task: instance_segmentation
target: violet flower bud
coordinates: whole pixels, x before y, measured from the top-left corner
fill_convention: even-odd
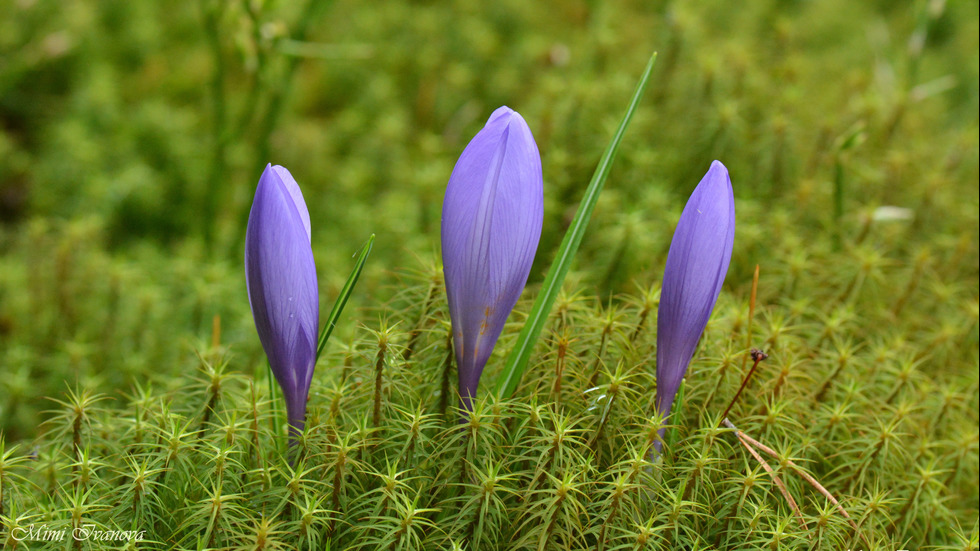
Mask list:
[[[728,171],[722,163],[715,160],[690,197],[680,217],[667,256],[658,311],[656,391],[656,406],[659,413],[667,418],[696,347],[720,293],[730,262],[733,246],[735,226],[734,198]],[[659,453],[660,445],[659,440],[655,447]]]
[[[267,165],[258,184],[248,220],[245,243],[245,260],[246,282],[250,304],[259,337],[267,356],[273,373],[283,392],[291,434],[295,436],[302,431],[305,423],[306,404],[314,368],[317,343],[319,307],[317,277],[311,246],[311,231],[309,214],[299,186],[284,167]]]
[[[459,391],[463,410],[469,411],[483,370],[499,337],[507,317],[516,303],[527,281],[539,240],[543,221],[543,179],[539,152],[528,125],[518,113],[506,107],[499,107],[464,150],[456,164],[448,184],[443,206],[441,231],[443,264],[459,377]]]

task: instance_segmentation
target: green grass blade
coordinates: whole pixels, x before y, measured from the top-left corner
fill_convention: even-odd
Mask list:
[[[328,316],[319,339],[315,358],[315,362],[318,360],[344,308],[363,269],[363,267],[371,251],[376,236],[372,234],[361,250],[356,261],[354,268],[341,290]]]
[[[656,58],[655,52],[651,57],[638,83],[626,112],[617,130],[602,156],[571,224],[565,235],[529,316],[508,359],[503,372],[497,382],[497,394],[505,398],[510,397],[516,389],[528,362],[532,350],[542,329],[587,228],[593,210],[602,190],[624,134],[638,106],[648,83]]]
[[[266,367],[267,382],[270,395],[272,415],[272,428],[274,436],[274,442],[279,445],[281,430],[281,418],[285,416],[285,408],[280,408],[280,402],[279,387],[270,364],[267,358]]]
[[[680,422],[683,418],[684,402],[686,383],[686,377],[682,381],[675,399],[673,411],[667,420],[669,424],[665,437],[665,443],[666,449],[673,449],[678,439],[678,427]],[[677,422],[669,422],[672,417]]]

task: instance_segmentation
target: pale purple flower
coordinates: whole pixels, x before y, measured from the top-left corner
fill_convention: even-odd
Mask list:
[[[258,183],[247,226],[245,244],[246,281],[250,304],[258,334],[274,374],[283,391],[291,433],[295,435],[304,429],[307,398],[313,373],[317,343],[319,307],[317,277],[311,246],[311,231],[309,214],[299,186],[284,167],[267,165]]]
[[[449,181],[443,206],[441,231],[443,264],[459,377],[459,390],[463,409],[469,411],[481,374],[508,317],[526,284],[540,236],[543,218],[543,180],[539,152],[528,125],[518,113],[506,107],[499,107],[466,147],[456,164]]]
[[[734,241],[735,219],[733,191],[728,171],[722,163],[715,160],[690,197],[680,217],[667,256],[658,311],[656,405],[658,412],[666,418],[669,414],[676,394],[719,295],[729,266]]]

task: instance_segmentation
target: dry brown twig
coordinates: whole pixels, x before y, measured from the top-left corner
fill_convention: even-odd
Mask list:
[[[722,421],[724,426],[733,430],[740,441],[770,474],[772,470],[753,448],[755,447],[790,467],[820,493],[834,504],[839,513],[847,520],[856,533],[859,529],[857,525],[835,497],[811,475],[792,460],[782,458],[777,452],[741,431],[726,417]],[[773,476],[784,495],[799,516],[800,512],[780,481]],[[866,545],[869,545],[863,534],[858,534]]]
[[[795,513],[801,526],[805,530],[809,529],[796,502],[784,484],[772,468],[753,448],[749,443],[743,440],[740,435],[739,441],[749,452],[763,467],[770,475],[784,497]]]

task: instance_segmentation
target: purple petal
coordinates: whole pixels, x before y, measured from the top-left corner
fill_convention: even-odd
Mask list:
[[[664,274],[658,313],[657,356],[657,409],[665,417],[669,415],[676,394],[718,297],[730,262],[734,239],[735,221],[733,192],[728,172],[722,163],[715,160],[692,194],[682,213],[669,249]]]
[[[273,171],[278,175],[288,194],[288,197],[296,209],[302,221],[307,236],[307,240],[311,242],[311,227],[309,213],[301,192],[298,185],[286,168],[277,165],[272,167]]]
[[[501,107],[492,114],[487,123],[466,147],[456,164],[448,184],[442,212],[442,256],[459,376],[460,394],[466,408],[476,391],[480,376],[508,317],[526,284],[540,236],[543,217],[543,181],[539,152],[529,128],[521,115],[506,107]]]
[[[313,372],[318,328],[318,291],[316,271],[310,243],[310,224],[308,211],[298,185],[284,167],[268,165],[260,178],[248,221],[245,250],[246,281],[250,303],[258,334],[275,376],[283,391],[289,421],[294,431],[302,430],[305,418],[306,402]]]

